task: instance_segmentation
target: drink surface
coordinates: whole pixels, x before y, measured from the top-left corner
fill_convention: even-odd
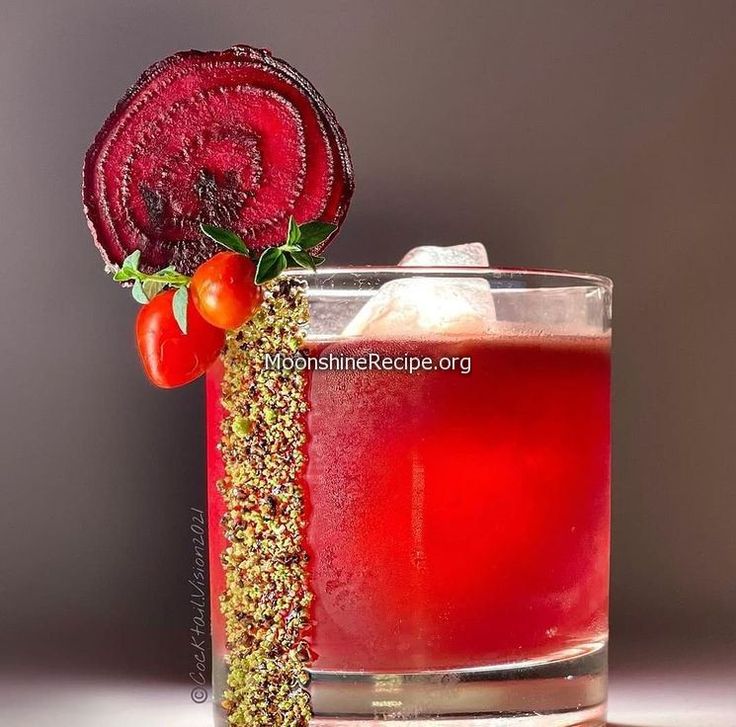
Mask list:
[[[358,356],[376,352],[384,356],[471,357],[472,371],[316,371],[308,374],[307,461],[304,482],[308,503],[306,539],[310,553],[313,626],[309,635],[316,670],[396,672],[479,667],[562,655],[605,638],[607,627],[609,516],[609,338],[517,335],[471,339],[403,340],[342,340],[310,344],[311,355]],[[226,545],[219,532],[216,483],[222,472],[214,447],[210,451],[211,537],[214,592],[222,582],[216,555]],[[208,377],[208,422],[210,443],[219,438],[218,370]],[[221,623],[213,604],[215,649],[222,649]]]

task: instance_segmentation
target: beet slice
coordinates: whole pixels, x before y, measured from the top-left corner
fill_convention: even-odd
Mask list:
[[[147,273],[172,264],[182,274],[192,274],[196,266],[222,249],[200,233],[200,222],[236,230],[254,252],[284,241],[290,214],[300,223],[316,220],[340,225],[347,211],[353,188],[353,172],[345,135],[330,108],[309,81],[295,69],[266,50],[237,46],[223,51],[178,53],[151,66],[128,91],[105,123],[86,154],[83,175],[83,198],[88,224],[107,266],[118,266],[131,251],[141,250],[139,269]]]

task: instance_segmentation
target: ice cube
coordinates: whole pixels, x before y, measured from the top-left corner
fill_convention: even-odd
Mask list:
[[[396,280],[386,283],[345,328],[343,334],[347,336],[361,335],[366,336],[401,337],[427,333],[472,335],[485,333],[494,322],[495,313],[488,283],[484,279],[468,280],[460,278],[435,279],[418,277],[410,279]]]
[[[478,242],[448,246],[419,246],[411,249],[404,255],[399,263],[400,266],[447,266],[451,267],[460,266],[487,267],[490,263],[484,244]]]
[[[495,310],[490,285],[481,277],[419,277],[393,280],[383,285],[344,329],[343,336],[357,336],[404,337],[420,334],[481,335],[489,330],[495,322]],[[484,267],[489,264],[484,246],[480,242],[446,247],[424,246],[412,249],[401,260],[400,265],[410,267],[422,266],[449,267]]]

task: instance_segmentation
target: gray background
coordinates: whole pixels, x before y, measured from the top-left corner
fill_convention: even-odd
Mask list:
[[[140,371],[131,335],[136,304],[105,277],[83,220],[78,195],[83,151],[119,96],[149,63],[180,48],[221,48],[236,42],[265,46],[295,64],[321,89],[347,131],[356,168],[357,190],[344,231],[329,253],[333,263],[393,263],[410,244],[483,240],[498,265],[558,267],[605,273],[616,281],[613,623],[617,655],[633,645],[636,660],[656,641],[682,656],[692,643],[714,647],[734,642],[736,595],[734,440],[734,231],[736,220],[736,6],[735,2],[419,2],[258,2],[215,0],[2,0],[0,7],[0,320],[1,500],[0,511],[0,656],[9,665],[185,676],[191,659],[188,640],[191,555],[188,508],[204,503],[202,386],[167,393],[151,389]]]

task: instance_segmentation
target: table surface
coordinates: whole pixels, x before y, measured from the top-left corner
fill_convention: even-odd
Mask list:
[[[5,727],[178,727],[212,727],[211,704],[195,704],[189,695],[192,686],[150,682],[51,675],[16,675],[0,678],[0,726]],[[612,669],[610,685],[609,727],[736,727],[736,663],[717,660],[688,665],[663,660],[660,664]]]

